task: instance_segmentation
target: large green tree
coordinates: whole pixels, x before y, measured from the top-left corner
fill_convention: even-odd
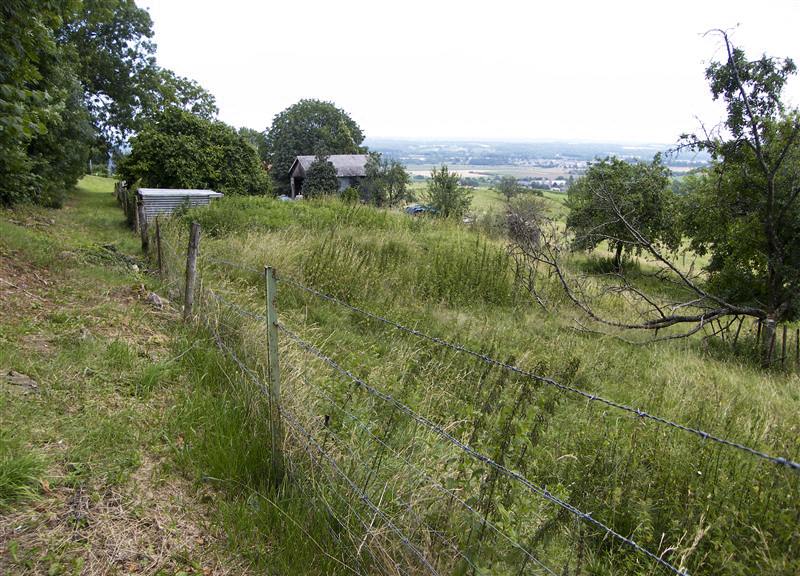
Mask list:
[[[248,142],[256,148],[259,154],[259,157],[266,168],[268,163],[269,155],[266,136],[266,132],[260,132],[251,128],[245,127],[240,127],[238,131],[240,135],[244,137]]]
[[[422,192],[422,200],[432,207],[435,215],[446,218],[450,217],[461,218],[469,210],[472,200],[472,191],[459,185],[460,178],[459,174],[450,172],[446,165],[442,165],[440,169],[434,168],[431,173],[431,177],[427,184],[427,188]]]
[[[31,172],[36,181],[34,193],[37,202],[59,207],[64,197],[64,191],[75,186],[80,178],[86,171],[87,158],[94,139],[94,132],[88,112],[83,104],[82,86],[73,69],[65,60],[64,54],[58,50],[41,55],[39,64],[43,74],[42,86],[58,105],[57,113],[49,114],[44,122],[47,132],[34,136],[27,148]]]
[[[144,93],[141,106],[135,115],[134,128],[137,130],[152,119],[160,112],[171,107],[179,107],[201,118],[212,119],[217,116],[218,110],[214,96],[193,80],[179,76],[170,70],[161,67],[154,70],[148,70],[143,80],[144,84]]]
[[[153,124],[131,139],[131,153],[120,163],[119,174],[131,184],[137,182],[144,187],[209,189],[228,194],[259,195],[269,193],[269,180],[261,165],[256,149],[233,128],[221,122],[199,117],[177,107],[172,107],[158,114]]]
[[[84,92],[85,103],[99,134],[111,144],[120,144],[141,127],[139,117],[158,74],[155,58],[155,45],[152,41],[152,20],[147,11],[136,6],[134,0],[83,0],[79,9],[71,13],[57,32],[59,44],[72,54]]]
[[[91,158],[105,165],[112,150],[151,121],[158,112],[173,106],[180,106],[209,118],[217,113],[213,97],[194,82],[155,65],[151,18],[146,11],[137,7],[132,0],[2,0],[0,35],[0,202],[7,204],[29,199],[57,204],[62,190],[75,184]]]
[[[311,155],[324,148],[329,154],[358,154],[366,151],[361,146],[364,136],[358,124],[352,120],[346,112],[336,107],[333,103],[305,98],[275,116],[271,125],[267,132],[267,144],[270,156],[271,173],[279,192],[287,192],[290,185],[289,171],[296,155]]]
[[[363,200],[379,206],[394,206],[400,203],[411,199],[411,194],[408,185],[410,181],[410,177],[404,165],[394,159],[386,159],[379,153],[370,153],[370,157],[366,165],[366,177],[360,187],[360,194]]]
[[[602,244],[607,244],[614,254],[612,264],[614,271],[620,272],[622,256],[626,252],[641,253],[645,246],[637,239],[637,233],[645,236],[651,243],[663,245],[674,250],[680,242],[680,236],[672,208],[674,204],[670,171],[662,163],[658,154],[651,163],[636,162],[632,163],[613,157],[594,163],[583,177],[573,182],[568,189],[568,205],[570,212],[567,221],[567,228],[574,233],[574,246],[579,249],[593,249]]]
[[[3,0],[0,15],[0,140],[0,203],[8,204],[28,199],[57,204],[57,187],[74,183],[82,165],[91,137],[81,96],[82,91],[72,59],[57,43],[56,32],[81,4],[76,1],[61,1]]]
[[[683,135],[683,145],[711,153],[711,168],[687,178],[682,188],[682,230],[696,253],[709,255],[709,263],[701,273],[680,264],[668,253],[673,241],[659,236],[660,227],[648,230],[647,205],[625,206],[625,200],[609,193],[620,188],[608,171],[616,163],[602,162],[598,180],[585,195],[572,193],[570,225],[581,232],[577,239],[588,247],[607,240],[613,248],[638,249],[659,270],[654,276],[668,283],[668,291],[647,291],[639,279],[620,274],[603,282],[589,281],[565,263],[566,245],[557,227],[542,226],[536,221],[521,222],[535,233],[523,235],[525,242],[515,240],[512,250],[520,270],[526,265],[532,278],[541,266],[547,266],[569,298],[594,320],[624,330],[648,330],[661,339],[684,337],[701,331],[716,335],[748,317],[760,319],[764,327],[762,357],[764,364],[770,363],[777,323],[800,317],[800,112],[783,104],[782,93],[788,79],[796,70],[793,62],[764,56],[750,62],[723,32],[718,30],[727,51],[725,60],[711,63],[706,72],[714,99],[722,99],[728,107],[725,124],[697,135]],[[623,316],[617,320],[603,315],[596,303],[606,295],[626,297]],[[610,210],[586,211],[580,201],[583,197],[590,207],[599,196]],[[531,287],[535,295],[545,300],[547,285]],[[672,327],[676,329],[659,335],[659,330]]]
[[[693,249],[702,254],[710,254],[708,291],[720,307],[726,307],[738,314],[754,316],[763,320],[767,335],[763,342],[769,347],[776,324],[800,316],[800,172],[800,112],[783,104],[781,95],[789,77],[797,72],[792,59],[781,60],[765,56],[749,62],[742,50],[735,47],[724,32],[718,31],[726,46],[726,60],[710,64],[706,72],[714,99],[723,99],[727,108],[727,118],[722,129],[702,136],[688,135],[683,138],[694,148],[708,151],[712,156],[712,167],[702,175],[689,181],[686,203],[686,231]]]
[[[503,195],[508,200],[520,194],[527,193],[532,193],[531,189],[525,187],[519,184],[516,178],[512,176],[503,176],[497,185],[492,188],[495,192]],[[541,191],[537,191],[536,195],[542,196]]]

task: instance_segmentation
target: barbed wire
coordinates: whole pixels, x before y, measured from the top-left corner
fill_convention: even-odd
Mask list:
[[[416,556],[431,573],[438,576],[439,574],[418,549],[411,543],[409,539],[398,530],[391,521],[372,501],[369,497],[360,490],[352,481],[338,466],[332,458],[317,443],[309,432],[292,416],[287,412],[281,409],[281,414],[290,425],[294,426],[297,431],[306,438],[311,445],[328,461],[333,468],[344,480],[358,497],[363,502],[377,515],[381,517],[387,527],[399,537],[401,542]]]
[[[168,249],[175,261],[180,262],[181,260],[182,259],[178,256],[177,252],[172,246],[168,240],[162,234],[161,240],[162,244]]]
[[[301,378],[311,387],[319,391],[320,395],[334,407],[355,422],[380,445],[436,488],[461,505],[480,521],[485,523],[492,531],[518,550],[553,576],[557,576],[537,558],[519,544],[510,538],[490,521],[452,491],[448,489],[427,474],[374,434],[364,422],[341,406],[320,387],[300,374]],[[469,558],[464,555],[458,548],[451,544],[449,545],[475,569],[478,570]],[[286,362],[291,368],[291,363]]]
[[[268,399],[270,395],[269,392],[257,376],[245,365],[212,327],[208,327],[217,344],[259,388]],[[376,514],[381,515],[385,520],[388,526],[396,531],[396,529],[384,514],[376,507],[372,503],[364,493],[359,491],[352,482],[339,468],[334,465],[336,469],[345,479],[352,488],[357,491],[361,500],[368,504]],[[216,296],[218,300],[247,315],[254,316],[236,305],[225,302],[223,298]],[[430,566],[426,559],[412,546],[413,550],[424,563]],[[409,543],[408,539],[401,535],[398,530],[397,534],[404,542]],[[326,453],[314,443],[321,453],[329,459]],[[282,410],[281,414],[285,417],[287,416],[286,412]],[[439,574],[434,569],[433,574]],[[337,521],[342,521],[337,518]]]
[[[269,390],[265,387],[256,374],[253,373],[237,356],[230,347],[226,345],[224,341],[214,329],[209,326],[208,328],[218,345],[239,367],[261,390],[268,399],[270,397]]]
[[[350,512],[358,521],[367,532],[369,532],[369,527],[368,522],[359,515],[347,498],[340,494],[336,488],[336,484],[316,457],[310,453],[312,447],[310,443],[304,441],[299,436],[306,437],[294,429],[291,422],[287,419],[290,425],[287,430],[295,439],[296,445],[303,447],[313,462],[321,471],[325,476],[327,480],[326,484],[333,492],[344,504]],[[317,494],[324,503],[326,508],[339,525],[346,530],[354,548],[356,544],[356,539],[350,526],[348,521],[338,516],[331,505],[322,493],[317,490]],[[367,547],[367,552],[378,567],[382,574],[387,574],[381,564],[375,557],[369,547]],[[350,554],[352,557],[357,558],[356,554]],[[361,561],[357,561],[361,566]]]
[[[239,366],[239,368],[251,378],[266,397],[269,398],[269,393],[265,386],[261,383],[257,376],[253,374],[227,345],[218,333],[209,325],[207,327],[213,336],[218,347]],[[359,559],[352,553],[349,547],[345,546],[343,548],[359,567],[361,574],[367,574]],[[322,498],[330,515],[341,525],[347,525],[336,514],[324,498]],[[341,542],[341,540],[336,536],[336,532],[326,518],[326,522],[331,532],[332,536]],[[289,454],[285,454],[286,459],[290,462],[290,467],[294,468],[294,463]],[[305,491],[302,486],[301,482],[296,484],[305,496]],[[310,500],[312,505],[318,511],[313,499],[306,496],[306,500]],[[230,381],[230,377],[223,369],[223,372]]]
[[[370,466],[365,463],[346,442],[339,437],[330,427],[327,427],[325,433],[329,436],[351,456],[356,462],[360,463],[363,469],[372,471]],[[410,512],[414,518],[427,527],[434,533],[439,534],[416,514],[409,504],[401,501],[399,505]],[[361,489],[360,494],[366,495],[366,490],[367,484],[365,481],[365,486]],[[397,494],[391,493],[392,501],[398,501]],[[457,548],[453,547],[456,553],[464,557]],[[355,486],[355,482],[350,480],[348,476],[348,483]],[[322,450],[328,455],[323,444]],[[383,496],[381,496],[381,503],[383,503]],[[472,564],[466,557],[464,558],[471,564]],[[387,516],[383,515],[384,519]],[[281,409],[285,411],[286,408]],[[399,528],[397,533],[399,534]]]
[[[676,574],[683,576],[689,576],[684,572],[642,547],[634,541],[620,534],[591,516],[591,512],[586,513],[555,496],[548,490],[537,485],[521,475],[494,461],[490,457],[483,455],[446,432],[442,427],[403,404],[391,396],[380,391],[362,381],[284,326],[279,323],[278,328],[305,349],[373,395],[392,405],[477,460],[493,468],[498,472],[518,482],[541,497],[560,507],[581,519],[596,526],[611,536],[630,546],[640,553],[645,555]]]
[[[277,280],[296,287],[355,312],[413,335],[430,341],[452,350],[470,355],[487,363],[520,375],[546,384],[563,391],[578,395],[592,402],[598,402],[614,408],[634,414],[641,418],[654,421],[659,423],[700,437],[705,441],[713,441],[794,470],[800,471],[800,464],[788,458],[777,457],[735,442],[718,437],[705,431],[671,421],[665,418],[650,414],[642,410],[630,407],[571,386],[562,384],[550,378],[540,376],[462,346],[456,345],[385,318],[376,315],[344,302],[334,297],[329,296],[293,280],[278,277]]]
[[[235,362],[238,366],[256,385],[268,399],[270,396],[269,391],[260,380],[257,375],[253,373],[225,342],[219,333],[215,331],[213,327],[209,325],[207,327],[213,336],[218,347],[230,358]],[[327,508],[332,517],[341,525],[346,526],[346,522],[339,518],[324,498],[323,499]],[[363,569],[360,562],[354,555],[350,554],[353,559],[358,563],[361,569],[362,573],[366,573]],[[337,493],[337,495],[349,506],[346,499]],[[345,548],[349,554],[349,548]],[[365,521],[361,520],[362,524]]]
[[[213,298],[217,300],[221,303],[229,308],[237,311],[244,315],[256,320],[264,322],[268,321],[266,317],[256,314],[250,312],[238,305],[233,303],[229,302],[222,297],[218,295],[212,290],[209,287],[204,290],[209,293]]]
[[[702,430],[680,424],[635,408],[630,407],[571,386],[562,384],[550,378],[537,375],[462,346],[457,345],[363,310],[290,279],[277,278],[282,282],[299,288],[333,303],[400,330],[457,352],[468,354],[487,363],[546,384],[562,391],[578,395],[590,402],[597,402],[699,437],[749,454],[796,471],[800,469],[800,464],[788,458],[776,457],[756,449],[718,437]],[[607,534],[631,546],[639,552],[658,562],[661,566],[678,574],[686,574],[677,568],[591,517],[591,512],[585,513],[552,495],[547,489],[538,487],[519,474],[495,462],[452,437],[442,428],[391,397],[367,385],[313,347],[292,333],[285,326],[279,325],[280,329],[301,346],[372,394],[393,405],[430,430],[458,446],[466,453],[508,477],[517,481],[528,489],[574,515],[581,520],[593,524]],[[252,313],[237,305],[231,303],[209,290],[211,297],[226,306],[259,321],[266,322],[266,318]],[[257,274],[262,272],[228,262],[205,257],[210,261]],[[180,261],[174,249],[166,242],[176,261]],[[247,369],[240,362],[240,367]]]
[[[226,265],[226,266],[261,275],[265,274],[263,270],[259,271],[245,266],[222,260],[203,255],[198,255],[202,259],[214,263]]]

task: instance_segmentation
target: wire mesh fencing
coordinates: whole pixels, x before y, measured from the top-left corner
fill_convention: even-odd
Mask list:
[[[754,458],[761,474],[787,490],[772,503],[789,511],[784,520],[796,512],[798,462],[787,456],[776,455],[637,409],[517,367],[512,360],[503,361],[371,313],[324,294],[297,281],[278,277],[280,290],[296,290],[408,337],[408,346],[430,360],[427,372],[411,366],[403,373],[382,373],[378,362],[357,358],[335,331],[327,334],[298,314],[284,313],[274,326],[278,331],[280,398],[275,396],[267,353],[270,325],[265,309],[264,270],[201,255],[198,318],[264,402],[252,402],[253,418],[269,421],[274,433],[276,405],[281,424],[278,448],[271,456],[283,460],[288,480],[324,518],[332,538],[341,545],[348,570],[364,574],[580,574],[593,558],[606,557],[622,572],[688,574],[687,559],[692,542],[662,542],[636,525],[623,530],[613,511],[621,504],[605,501],[612,514],[595,508],[602,501],[576,497],[585,477],[564,478],[573,455],[563,448],[579,440],[564,441],[558,465],[547,471],[537,470],[536,455],[551,448],[542,443],[555,406],[565,394],[591,409],[597,406],[643,428],[637,453],[623,457],[647,459],[652,445],[677,443],[676,434],[701,441],[701,449],[720,477]],[[182,291],[187,286],[182,274],[186,259],[178,248],[189,240],[177,227],[161,235],[165,281],[170,290]],[[605,492],[625,503],[624,486]]]

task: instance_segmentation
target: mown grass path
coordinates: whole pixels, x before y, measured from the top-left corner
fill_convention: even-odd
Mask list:
[[[186,386],[174,364],[170,344],[180,326],[177,313],[168,306],[154,307],[147,299],[155,280],[146,272],[136,236],[128,229],[112,195],[112,180],[86,177],[61,210],[22,208],[0,211],[0,574],[39,574],[246,574],[240,562],[226,558],[223,533],[212,520],[215,495],[176,469],[171,455],[183,440],[169,425],[167,416]]]

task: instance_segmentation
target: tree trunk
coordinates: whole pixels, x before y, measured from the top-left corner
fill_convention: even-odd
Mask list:
[[[618,242],[616,248],[616,250],[613,262],[613,271],[618,274],[621,272],[621,263],[622,253],[624,248],[624,244],[622,242]]]
[[[777,332],[777,321],[771,317],[766,317],[762,323],[763,327],[762,334],[762,347],[761,362],[763,367],[768,367],[771,365],[772,357],[774,354],[774,350]]]

